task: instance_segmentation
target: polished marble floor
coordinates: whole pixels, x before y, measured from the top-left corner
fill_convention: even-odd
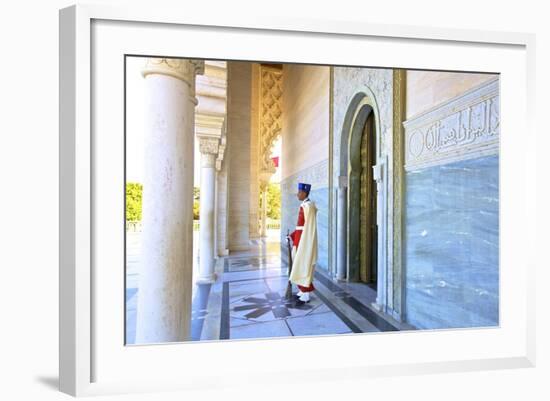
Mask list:
[[[195,284],[193,292],[191,336],[193,341],[238,339],[270,338],[296,336],[330,335],[400,330],[409,329],[389,317],[381,315],[372,305],[376,296],[375,289],[363,284],[335,282],[321,270],[316,271],[314,282],[316,287],[309,303],[303,304],[296,301],[295,297],[289,300],[285,299],[288,282],[288,267],[281,263],[278,236],[273,235],[265,239],[253,241],[250,251],[233,253],[227,257],[218,259],[216,265],[217,281],[212,284]],[[127,288],[127,343],[133,343],[135,336],[135,303],[139,292],[137,288]],[[128,282],[137,282],[131,278]],[[294,287],[293,294],[298,290]]]
[[[395,331],[409,328],[377,312],[372,305],[376,298],[375,289],[363,284],[334,282],[322,269],[315,272],[315,289],[308,304],[297,303],[294,297],[289,300],[285,299],[288,282],[288,267],[281,263],[279,243],[276,236],[254,242],[250,251],[232,254],[218,261],[217,268],[218,279],[215,284],[198,286],[193,306],[192,340],[214,340],[268,338],[296,336],[329,335],[387,331]],[[298,290],[294,286],[293,294]]]

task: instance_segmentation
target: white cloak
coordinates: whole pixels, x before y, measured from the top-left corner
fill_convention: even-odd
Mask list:
[[[317,229],[316,218],[317,208],[313,202],[309,201],[302,204],[304,211],[304,219],[305,221],[303,231],[297,248],[293,254],[293,261],[292,270],[289,278],[292,283],[306,287],[312,283],[315,264],[317,260]]]

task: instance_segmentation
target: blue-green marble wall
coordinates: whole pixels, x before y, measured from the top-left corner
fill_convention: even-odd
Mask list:
[[[406,174],[405,258],[406,290],[405,308],[407,321],[420,329],[494,326],[499,324],[499,182],[498,178],[499,162],[498,156],[489,156],[476,159],[463,161],[412,171]]]
[[[328,269],[328,256],[329,232],[328,228],[329,212],[329,188],[320,188],[322,189],[312,190],[310,194],[310,198],[316,205],[318,210],[317,217],[318,247],[318,266],[324,269]]]

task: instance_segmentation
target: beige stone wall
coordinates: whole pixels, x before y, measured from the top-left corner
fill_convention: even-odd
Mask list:
[[[251,126],[251,62],[228,62],[227,112],[228,118],[227,122],[228,156],[229,165],[228,178],[228,246],[230,251],[239,250],[245,250],[249,248],[249,214],[250,192],[250,148]]]
[[[408,119],[457,96],[495,77],[494,74],[459,73],[449,72],[427,71],[409,71],[407,73],[406,118]]]
[[[253,63],[251,69],[252,75],[251,92],[251,130],[250,163],[250,202],[249,225],[250,238],[254,239],[259,237],[259,228],[258,224],[259,214],[259,186],[258,182],[259,158],[259,109],[260,101],[259,97],[260,79],[260,65],[257,63]]]
[[[301,65],[289,65],[285,64],[283,68],[283,101],[282,124],[282,152],[281,156],[282,162],[281,180],[314,165],[328,158],[329,140],[329,105],[330,71],[329,67]]]

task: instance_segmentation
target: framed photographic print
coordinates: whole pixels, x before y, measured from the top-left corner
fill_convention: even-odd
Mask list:
[[[526,367],[534,365],[534,256],[529,252],[534,218],[534,141],[528,118],[533,108],[533,39],[531,35],[285,19],[230,20],[130,8],[117,9],[101,6],[74,6],[60,11],[60,390],[74,395],[203,388],[238,383],[243,375],[260,383],[272,380],[324,380],[339,377]]]

